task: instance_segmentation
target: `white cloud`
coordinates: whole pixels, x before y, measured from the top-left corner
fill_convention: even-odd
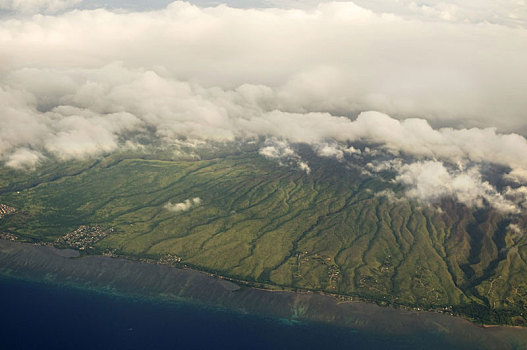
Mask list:
[[[42,159],[44,157],[40,153],[26,148],[20,148],[11,154],[10,154],[5,163],[9,167],[17,169],[34,169]]]
[[[419,1],[411,0],[399,0],[395,1],[387,0],[355,0],[356,3],[360,5],[378,12],[392,13],[409,18],[425,20],[436,20],[450,22],[473,23],[490,23],[511,26],[526,26],[527,22],[527,3],[522,0],[465,0],[461,1],[457,0],[423,0]]]
[[[300,169],[310,175],[311,169],[306,161],[299,161],[298,164],[298,166]]]
[[[336,159],[340,161],[343,160],[345,155],[360,155],[361,153],[360,149],[357,149],[352,146],[348,146],[344,144],[333,141],[326,141],[313,144],[313,147],[317,154],[322,157],[332,158]]]
[[[496,15],[471,1],[464,4],[403,1],[394,9],[378,1],[362,7],[350,2],[329,2],[298,8],[235,9],[224,6],[201,8],[177,1],[164,9],[146,12],[99,10],[79,10],[52,15],[0,17],[0,160],[7,166],[32,168],[49,154],[64,159],[99,155],[133,143],[129,135],[155,137],[165,145],[177,145],[181,138],[187,142],[230,141],[265,136],[268,141],[260,150],[261,155],[289,163],[309,173],[310,167],[289,145],[295,142],[309,143],[319,155],[342,160],[349,154],[360,155],[360,151],[347,145],[359,141],[379,147],[365,153],[370,157],[381,148],[401,163],[399,180],[411,188],[410,195],[428,200],[449,193],[467,204],[478,205],[484,200],[506,208],[510,201],[520,206],[523,186],[527,181],[527,126],[525,122],[527,79],[527,30],[522,23],[523,7],[507,5]],[[516,185],[499,193],[487,182],[483,181],[473,164],[495,163],[507,167],[506,179]],[[25,1],[34,11],[53,12],[74,1]],[[415,168],[401,166],[403,155],[418,159]],[[22,2],[2,1],[3,9],[17,10]],[[450,170],[444,164],[468,164],[467,169]],[[464,186],[476,195],[460,190]],[[433,177],[430,169],[439,171]]]
[[[440,158],[455,163],[464,159],[476,162],[490,162],[511,167],[515,172],[515,177],[520,178],[523,170],[527,168],[527,159],[522,155],[527,154],[527,139],[519,134],[499,134],[494,128],[480,129],[476,128],[464,129],[443,128],[434,130],[426,120],[413,118],[400,121],[378,112],[367,112],[361,114],[356,121],[352,123],[346,129],[349,139],[368,141],[374,143],[381,143],[383,147],[395,153],[403,152],[410,155],[422,157]]]
[[[458,170],[451,171],[447,169],[443,163],[435,161],[424,161],[403,165],[399,170],[400,174],[396,177],[396,181],[400,182],[408,186],[407,195],[410,197],[419,199],[426,202],[434,202],[446,197],[454,198],[470,207],[482,207],[487,203],[491,206],[502,212],[513,213],[518,213],[520,210],[516,203],[506,198],[501,194],[491,185],[487,181],[483,181],[478,170],[474,168],[462,171]]]
[[[259,149],[259,154],[269,159],[275,159],[279,161],[281,165],[290,164],[295,166],[309,174],[311,170],[307,162],[302,160],[301,158],[286,140],[279,139],[272,137],[265,140],[265,145]]]
[[[12,11],[24,14],[47,13],[52,13],[72,7],[77,4],[78,4],[83,0],[0,0],[0,10]]]
[[[325,142],[325,143],[314,144],[314,148],[317,154],[318,155],[322,157],[334,158],[338,160],[342,160],[344,157],[344,151],[342,146],[336,143],[332,143]]]
[[[236,89],[206,88],[198,84],[176,80],[153,71],[131,70],[119,64],[111,64],[98,69],[23,69],[12,72],[5,77],[5,86],[0,89],[0,154],[4,159],[21,147],[47,151],[65,159],[109,152],[119,148],[129,133],[141,133],[148,129],[166,143],[173,144],[178,137],[196,140],[232,141],[236,138],[252,138],[263,134],[272,141],[260,152],[269,157],[273,157],[272,152],[280,152],[274,158],[295,157],[291,149],[282,145],[292,141],[312,144],[319,155],[342,159],[344,154],[359,153],[357,149],[345,147],[344,142],[361,141],[376,144],[396,155],[402,153],[420,158],[440,159],[453,163],[461,161],[490,162],[511,167],[509,177],[524,182],[527,171],[527,140],[519,134],[501,134],[493,128],[481,129],[432,128],[426,120],[415,118],[398,120],[380,112],[363,112],[354,120],[325,113],[292,113],[268,108],[268,100],[279,99],[277,91],[272,88],[246,84]]]
[[[522,234],[522,230],[520,226],[517,224],[512,223],[508,225],[508,230],[515,236]]]
[[[170,202],[166,203],[164,207],[166,209],[173,212],[180,212],[187,211],[200,205],[202,200],[198,197],[196,197],[191,199],[186,199],[185,201],[178,203],[173,204]]]
[[[378,110],[392,115],[423,117],[441,125],[450,124],[485,127],[495,126],[504,131],[521,129],[525,133],[524,113],[527,103],[522,92],[527,86],[527,46],[527,31],[522,28],[477,23],[423,21],[419,18],[404,19],[393,14],[387,15],[362,8],[350,2],[322,3],[311,10],[285,9],[235,9],[224,6],[202,9],[183,2],[176,2],[160,11],[119,13],[107,10],[75,11],[55,16],[41,16],[2,20],[0,24],[0,43],[2,47],[0,71],[5,73],[27,67],[72,68],[96,68],[118,61],[131,68],[158,69],[168,78],[194,82],[204,86],[217,86],[227,90],[248,84],[273,88],[277,93],[269,100],[264,89],[256,93],[267,110],[277,109],[286,112],[328,112],[344,115],[351,111]]]
[[[527,208],[527,186],[520,186],[515,188],[507,187],[504,191],[504,196],[510,200],[516,203],[518,203],[519,206],[523,208]]]
[[[288,142],[283,140],[279,140],[274,138],[266,140],[266,146],[262,147],[259,151],[260,154],[268,158],[277,159],[284,159],[293,158],[298,156],[294,150],[290,146]]]

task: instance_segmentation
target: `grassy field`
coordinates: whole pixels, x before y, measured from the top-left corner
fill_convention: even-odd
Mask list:
[[[49,163],[30,173],[0,168],[0,203],[17,208],[17,213],[0,219],[0,232],[11,233],[26,241],[51,242],[83,225],[99,225],[113,228],[112,233],[96,243],[90,253],[111,253],[132,258],[162,259],[168,255],[180,258],[179,264],[258,284],[297,289],[307,289],[360,297],[382,303],[428,308],[444,308],[467,315],[481,322],[523,324],[527,298],[527,239],[508,230],[510,218],[491,210],[473,210],[446,200],[442,204],[441,211],[406,200],[391,201],[377,193],[386,189],[401,191],[393,182],[361,174],[360,170],[329,159],[310,158],[311,173],[280,165],[253,152],[196,160],[163,160],[120,154],[97,160]],[[168,210],[165,205],[180,203],[199,197],[200,202],[180,211]]]

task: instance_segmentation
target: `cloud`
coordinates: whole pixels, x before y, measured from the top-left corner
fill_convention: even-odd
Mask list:
[[[119,64],[112,64],[96,69],[63,69],[59,70],[27,68],[12,72],[4,79],[7,85],[0,89],[0,156],[7,157],[21,147],[49,152],[63,159],[110,152],[119,148],[130,134],[153,133],[156,138],[172,144],[181,137],[191,140],[233,141],[237,138],[253,138],[261,135],[268,136],[270,142],[262,152],[268,157],[283,158],[293,151],[279,143],[298,142],[312,144],[319,155],[340,159],[346,154],[360,152],[345,143],[359,141],[374,144],[396,155],[404,154],[420,158],[439,159],[453,163],[463,161],[496,163],[510,168],[509,177],[524,182],[527,171],[527,140],[519,134],[501,134],[494,128],[476,128],[464,129],[446,128],[434,129],[426,119],[414,118],[399,120],[379,112],[362,112],[355,120],[318,112],[295,113],[267,108],[267,101],[279,98],[275,89],[249,84],[230,90],[217,87],[207,88],[195,83],[180,81],[164,76],[159,72],[140,69],[131,70]],[[273,156],[272,150],[282,153]]]
[[[0,0],[0,10],[16,12],[24,14],[47,13],[55,13],[61,10],[73,7],[74,5],[78,4],[83,0]]]
[[[296,153],[289,145],[286,141],[274,139],[267,139],[266,142],[266,146],[261,148],[259,151],[260,154],[268,158],[277,159],[296,157],[298,156]]]
[[[200,205],[202,200],[198,197],[196,197],[191,199],[187,199],[183,202],[173,204],[170,202],[166,203],[164,207],[166,209],[173,212],[180,212],[187,211]]]
[[[225,6],[201,8],[182,2],[174,2],[165,9],[146,12],[120,12],[103,9],[74,11],[54,16],[41,16],[5,19],[0,24],[0,43],[2,47],[0,72],[6,73],[29,67],[66,68],[98,68],[118,61],[128,68],[163,71],[166,77],[229,90],[249,84],[275,89],[276,95],[267,99],[265,88],[255,92],[266,108],[289,112],[329,112],[338,116],[365,110],[377,110],[391,115],[426,118],[438,125],[496,127],[503,131],[520,130],[525,133],[524,113],[527,103],[522,93],[527,86],[527,46],[527,32],[524,28],[479,23],[423,21],[421,17],[403,18],[396,14],[385,14],[366,9],[350,2],[328,2],[307,10],[270,8],[264,9],[238,9]]]
[[[31,169],[47,158],[69,159],[96,156],[138,144],[136,140],[150,140],[154,144],[174,146],[175,152],[192,152],[192,144],[266,139],[259,154],[310,172],[310,166],[294,150],[293,143],[309,143],[318,155],[344,161],[352,157],[374,157],[377,151],[390,156],[399,181],[409,187],[409,195],[431,201],[447,193],[472,206],[488,202],[505,209],[510,203],[522,208],[522,189],[527,181],[527,126],[525,122],[527,75],[527,31],[521,22],[522,8],[508,5],[495,16],[471,1],[466,6],[445,1],[440,3],[400,1],[394,8],[379,0],[367,5],[348,2],[325,2],[298,8],[294,1],[281,8],[266,0],[267,8],[198,7],[184,2],[175,2],[162,9],[151,11],[78,10],[50,15],[0,17],[0,159],[6,166]],[[487,163],[502,165],[506,186],[499,190],[482,176],[480,169]],[[55,1],[25,3],[46,12]],[[349,145],[357,143],[368,144],[363,152]],[[15,11],[16,2],[3,2],[4,7]],[[369,170],[380,171],[379,164],[371,163]],[[475,195],[460,190],[463,185]],[[465,167],[451,168],[454,163]]]
[[[494,0],[490,1],[480,0],[466,0],[462,1],[454,0],[444,0],[440,1],[432,0],[424,0],[417,2],[413,0],[400,0],[396,1],[384,0],[356,0],[355,3],[377,12],[391,13],[406,17],[404,18],[427,20],[468,23],[490,23],[511,26],[521,26],[525,27],[527,23],[527,5],[525,1],[505,0]]]
[[[518,224],[510,223],[507,228],[514,236],[518,236],[522,234],[522,230],[520,226]]]
[[[519,134],[501,134],[494,128],[476,128],[464,129],[446,128],[434,129],[426,119],[414,118],[399,120],[379,112],[362,112],[355,120],[319,112],[293,113],[267,108],[267,100],[278,99],[279,94],[272,88],[246,84],[231,90],[216,87],[206,88],[198,84],[171,79],[160,72],[128,69],[119,64],[111,64],[98,69],[65,69],[59,70],[27,68],[12,72],[5,78],[6,86],[0,90],[0,153],[5,159],[19,148],[27,147],[51,153],[63,159],[108,153],[119,148],[130,134],[153,133],[156,138],[171,144],[181,137],[191,140],[233,141],[237,138],[253,138],[264,134],[269,140],[260,153],[271,158],[298,158],[288,145],[289,141],[312,144],[318,155],[340,159],[346,154],[360,152],[345,143],[358,141],[374,144],[396,156],[407,155],[419,158],[438,159],[452,163],[465,162],[490,162],[510,168],[509,177],[524,182],[527,171],[527,140]]]
[[[519,213],[518,205],[501,194],[488,182],[482,180],[480,172],[476,169],[472,168],[465,170],[449,170],[443,163],[435,161],[424,161],[403,165],[398,169],[399,173],[396,178],[397,181],[407,186],[407,195],[412,198],[416,198],[426,202],[436,202],[442,198],[454,198],[458,201],[470,207],[483,207],[488,204],[500,211],[508,213]]]
[[[300,156],[296,152],[290,145],[287,141],[278,139],[274,137],[266,139],[264,146],[259,149],[259,154],[269,159],[274,159],[279,160],[281,165],[291,164],[295,166],[309,174],[311,170],[307,162],[302,160]]]
[[[9,156],[5,162],[6,166],[17,169],[35,169],[40,162],[43,158],[42,154],[36,151],[31,150],[26,148],[19,148]]]
[[[308,162],[304,161],[299,161],[298,164],[299,169],[307,173],[308,174],[310,174],[311,170],[311,168],[309,166]]]
[[[362,153],[360,149],[333,141],[325,141],[327,142],[322,142],[314,144],[313,148],[319,156],[323,157],[334,158],[338,160],[342,160],[345,155],[359,155]]]
[[[489,162],[510,167],[514,172],[516,178],[522,178],[523,170],[527,168],[527,161],[523,155],[527,153],[527,139],[521,135],[513,133],[507,134],[499,134],[495,128],[478,129],[480,128],[463,129],[445,128],[433,129],[427,121],[423,119],[411,118],[400,121],[378,112],[365,112],[360,115],[356,121],[351,123],[346,129],[349,139],[367,141],[373,143],[379,143],[385,148],[397,154],[403,152],[410,155],[421,157],[440,158],[455,163],[464,160],[469,160],[475,162]],[[524,182],[527,178],[523,178]]]

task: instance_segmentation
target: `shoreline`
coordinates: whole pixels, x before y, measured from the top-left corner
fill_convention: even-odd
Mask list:
[[[463,319],[474,325],[484,328],[495,327],[503,327],[527,330],[527,325],[523,326],[507,324],[487,324],[462,313],[453,313],[451,305],[449,311],[443,307],[435,307],[419,306],[404,304],[394,304],[388,301],[377,302],[379,300],[370,299],[357,295],[339,294],[321,290],[314,290],[297,288],[293,287],[260,282],[249,281],[208,271],[208,270],[183,264],[179,265],[169,265],[158,262],[154,260],[123,256],[111,256],[109,257],[120,259],[179,269],[192,271],[202,273],[210,277],[231,282],[247,288],[270,292],[282,292],[286,291],[298,294],[309,294],[313,293],[318,295],[330,297],[336,300],[337,304],[353,303],[354,302],[365,303],[395,310],[418,312],[436,313]],[[68,248],[57,248],[56,246],[48,245],[46,246],[64,250],[72,250]],[[104,256],[99,254],[87,254],[84,256]],[[38,245],[38,243],[32,243]]]
[[[353,330],[405,337],[417,332],[427,332],[454,344],[466,343],[465,348],[486,349],[510,349],[527,348],[527,328],[510,326],[479,325],[462,318],[437,312],[411,310],[382,306],[359,300],[339,301],[337,297],[324,293],[261,289],[245,286],[241,287],[230,280],[188,268],[184,269],[124,259],[90,255],[79,257],[70,251],[61,250],[53,247],[0,240],[0,274],[7,276],[124,295],[138,296],[166,301],[180,302],[302,322],[319,322]]]

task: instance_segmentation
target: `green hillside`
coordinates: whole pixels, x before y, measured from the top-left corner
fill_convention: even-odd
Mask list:
[[[21,172],[2,168],[0,176],[0,203],[15,208],[17,212],[0,218],[0,231],[7,237],[16,237],[21,240],[66,245],[68,241],[60,238],[84,225],[98,225],[106,233],[86,244],[86,253],[126,256],[130,258],[151,259],[180,266],[188,266],[262,286],[322,291],[347,296],[354,296],[384,304],[441,309],[463,314],[480,322],[491,323],[524,324],[527,298],[527,238],[509,229],[511,218],[490,209],[472,209],[445,199],[439,209],[403,199],[392,200],[382,195],[388,189],[399,193],[403,189],[390,181],[390,174],[375,176],[362,174],[360,165],[354,166],[308,154],[310,173],[263,158],[255,150],[234,155],[201,157],[205,160],[170,160],[163,156],[112,155],[98,161],[50,162],[32,172]],[[183,210],[174,210],[175,203],[190,204]],[[527,219],[517,219],[525,228]],[[172,211],[165,206],[172,203]],[[195,204],[191,198],[200,198]]]

